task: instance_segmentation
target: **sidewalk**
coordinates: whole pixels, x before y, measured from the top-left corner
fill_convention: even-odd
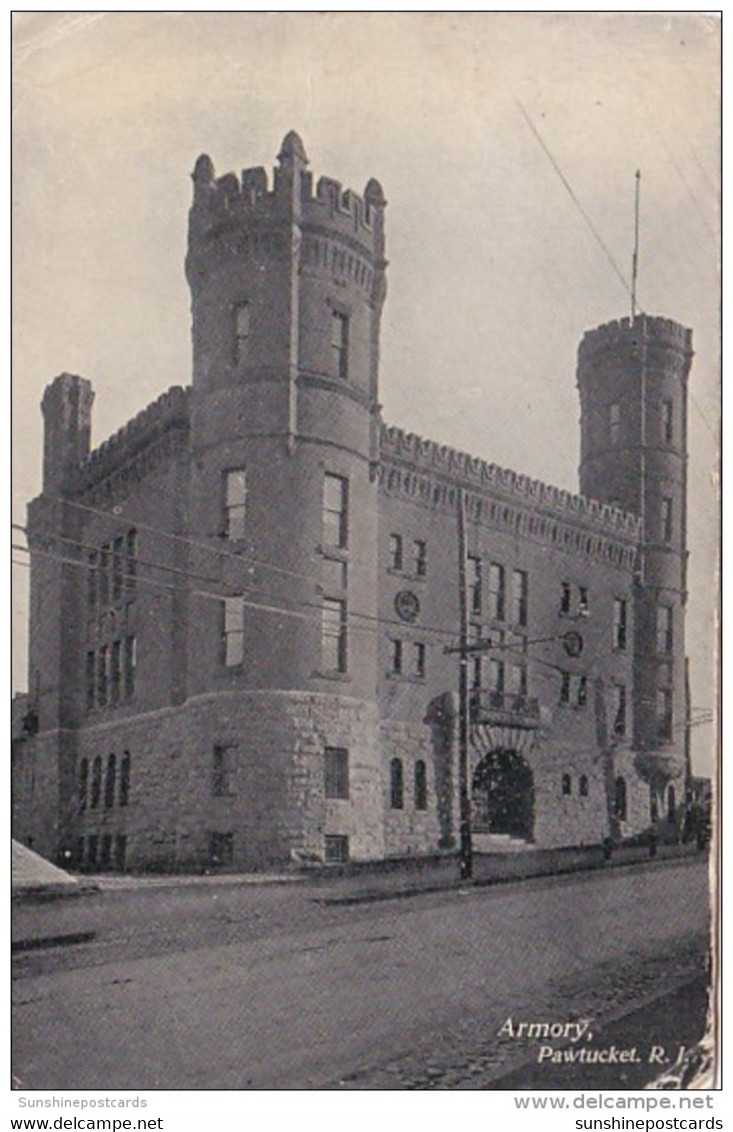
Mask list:
[[[427,859],[401,860],[300,872],[198,875],[143,876],[104,874],[83,877],[64,891],[69,894],[23,891],[13,899],[12,950],[18,952],[75,944],[95,938],[104,917],[102,912],[107,900],[125,894],[168,893],[172,899],[176,893],[212,891],[214,898],[216,888],[251,888],[260,892],[269,887],[291,887],[296,901],[313,902],[328,906],[349,905],[408,898],[425,894],[475,888],[600,869],[664,867],[682,858],[697,859],[702,857],[695,846],[660,846],[656,857],[651,860],[645,847],[619,847],[610,861],[605,861],[600,847],[531,851],[513,854],[477,855],[474,860],[474,878],[461,882],[457,855],[453,853]]]
[[[458,856],[453,854],[427,860],[401,861],[398,868],[390,861],[378,866],[353,867],[338,876],[325,870],[313,878],[315,884],[329,890],[321,899],[328,904],[358,903],[384,899],[407,898],[422,893],[461,888],[480,887],[598,869],[606,870],[633,865],[652,867],[662,862],[703,856],[693,842],[686,845],[660,845],[654,858],[650,858],[648,847],[635,845],[616,847],[610,860],[605,860],[601,846],[537,850],[518,853],[476,854],[473,861],[473,878],[467,882],[460,879]]]

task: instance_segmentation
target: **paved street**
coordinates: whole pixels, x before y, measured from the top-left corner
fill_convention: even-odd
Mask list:
[[[704,968],[708,920],[707,863],[699,858],[394,900],[345,905],[326,902],[340,887],[305,884],[255,887],[216,885],[122,891],[36,908],[40,935],[94,930],[97,937],[88,943],[21,954],[14,959],[14,1072],[20,1088],[485,1088],[529,1061],[553,1088],[553,1064],[537,1064],[539,1041],[498,1034],[510,1016],[515,1022],[562,1022],[591,1017],[597,1027],[639,1007],[623,1036],[644,1061],[655,1037],[644,1023],[644,1008],[659,1017],[659,996],[699,980]],[[630,1079],[622,1064],[616,1088]],[[589,1050],[605,1044],[600,1036],[587,1042]]]

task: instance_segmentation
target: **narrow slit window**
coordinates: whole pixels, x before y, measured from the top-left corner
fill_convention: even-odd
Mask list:
[[[343,379],[348,378],[349,328],[349,320],[347,315],[339,311],[332,311],[332,337],[331,342],[333,366],[333,372],[336,377]]]
[[[342,600],[330,598],[324,598],[322,610],[322,662],[325,672],[345,673],[347,669],[347,636],[346,603]]]
[[[326,546],[344,549],[347,545],[348,527],[348,517],[347,482],[344,477],[326,472],[324,476],[323,505],[323,541]]]
[[[237,666],[243,662],[244,656],[244,598],[240,595],[233,595],[223,599],[223,640],[224,662],[227,667]]]
[[[239,364],[246,360],[248,355],[250,331],[250,308],[248,302],[243,302],[236,304],[233,311],[234,333],[234,363]]]
[[[225,537],[232,540],[242,539],[245,535],[246,521],[247,481],[245,468],[227,470],[224,474],[224,490],[225,504],[224,529]]]

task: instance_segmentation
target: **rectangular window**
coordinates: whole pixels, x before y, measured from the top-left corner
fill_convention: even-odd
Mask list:
[[[213,748],[212,779],[212,795],[216,797],[227,796],[231,794],[232,750],[230,746],[216,744]]]
[[[111,649],[110,670],[110,699],[112,704],[115,705],[119,703],[121,692],[122,668],[121,657],[122,643],[120,640],[112,641]]]
[[[326,473],[324,477],[323,512],[323,540],[325,545],[338,548],[345,548],[347,544],[348,533],[347,510],[348,506],[347,489],[347,479],[337,475]]]
[[[227,667],[235,666],[241,664],[244,658],[244,599],[242,595],[234,595],[223,598],[223,644],[224,662]]]
[[[224,533],[226,538],[233,540],[245,538],[245,529],[247,486],[245,469],[238,469],[230,469],[224,472]]]
[[[125,542],[123,536],[116,536],[112,543],[112,601],[118,601],[122,595],[123,591],[124,575],[124,558]]]
[[[507,690],[512,696],[523,697],[527,695],[527,670],[525,665],[521,664],[511,664],[508,668]]]
[[[390,569],[397,571],[402,571],[403,567],[403,546],[402,537],[397,534],[391,534],[389,540],[389,551]]]
[[[570,583],[563,581],[561,584],[561,591],[560,612],[565,614],[571,612],[571,588]]]
[[[415,809],[419,811],[423,811],[427,810],[428,797],[426,764],[424,760],[419,760],[415,763],[414,774],[414,789]]]
[[[137,578],[138,540],[137,531],[133,529],[127,532],[126,539],[126,582],[129,592],[135,590]]]
[[[95,705],[96,691],[96,657],[94,651],[88,651],[86,658],[86,703],[87,709],[93,709]]]
[[[343,835],[325,835],[324,840],[324,858],[327,863],[346,863],[349,859],[349,840],[347,836]]]
[[[671,498],[667,497],[661,498],[660,513],[660,537],[662,542],[667,543],[672,542],[673,532],[673,519],[672,510],[673,502]]]
[[[482,562],[480,557],[469,555],[467,559],[467,602],[469,615],[480,616],[482,607]]]
[[[126,834],[117,834],[115,837],[114,862],[114,868],[119,871],[123,871],[125,867],[126,851]]]
[[[616,684],[613,690],[612,721],[612,727],[613,735],[617,737],[623,737],[626,733],[626,686],[622,684]]]
[[[571,694],[571,677],[569,672],[561,672],[560,703],[570,704]]]
[[[504,661],[493,658],[489,660],[489,678],[491,690],[499,695],[503,695],[505,688],[505,668]]]
[[[577,678],[576,693],[576,702],[577,706],[582,707],[586,706],[587,702],[587,676],[582,675]]]
[[[120,776],[119,793],[118,797],[120,806],[126,806],[129,804],[130,784],[131,762],[130,754],[126,751],[123,755],[120,768]]]
[[[233,307],[234,351],[234,360],[236,365],[246,360],[248,352],[250,329],[250,310],[248,302],[242,302]]]
[[[663,444],[671,444],[673,441],[673,404],[671,400],[663,400],[661,403],[661,439]]]
[[[672,693],[671,689],[658,689],[656,700],[657,730],[657,735],[659,739],[668,740],[672,739]]]
[[[657,607],[657,622],[656,641],[657,653],[662,654],[668,654],[672,652],[673,646],[673,611],[672,607],[661,605]]]
[[[335,559],[324,558],[322,566],[323,588],[326,593],[338,592],[346,588],[347,580],[347,566],[345,562]]]
[[[347,800],[349,797],[348,750],[342,748],[326,747],[324,768],[325,778],[325,797],[331,799]]]
[[[97,704],[101,707],[107,705],[108,689],[108,679],[109,651],[107,645],[103,645],[100,649],[98,654],[97,673]]]
[[[477,692],[480,690],[482,682],[482,657],[480,653],[475,653],[470,656],[469,663],[470,682],[472,691]],[[477,624],[469,624],[468,631],[468,639],[470,644],[475,644],[481,637],[481,626]]]
[[[578,590],[578,601],[577,612],[579,616],[586,616],[589,611],[588,589],[581,585]]]
[[[116,756],[112,753],[108,759],[105,777],[104,792],[104,805],[106,809],[110,809],[114,807],[116,780]]]
[[[528,617],[528,576],[526,571],[515,569],[512,576],[512,623],[518,626],[526,626]]]
[[[231,865],[233,861],[233,834],[229,832],[225,833],[212,833],[210,836],[210,862],[213,867],[221,866],[225,867]]]
[[[87,595],[88,611],[89,620],[93,620],[96,614],[98,577],[98,556],[95,550],[88,555]]]
[[[333,374],[339,378],[346,379],[348,375],[349,329],[349,320],[347,315],[338,311],[332,311],[332,356]]]
[[[414,572],[417,577],[425,577],[427,574],[427,546],[425,540],[414,540],[413,546],[414,556]]]
[[[331,598],[324,598],[322,610],[322,663],[325,671],[343,673],[347,672],[347,634],[346,605],[345,601]]]
[[[124,676],[125,698],[129,700],[134,694],[135,690],[137,658],[136,637],[130,636],[124,640]]]
[[[625,650],[627,641],[627,602],[623,599],[614,599],[613,610],[613,647],[618,650]]]
[[[412,646],[413,664],[413,674],[420,678],[424,678],[425,672],[426,647],[424,643],[418,642],[414,642]]]
[[[100,802],[102,785],[102,765],[101,756],[96,756],[92,766],[92,773],[90,807],[94,809],[98,808]]]
[[[391,640],[392,654],[392,673],[402,673],[403,655],[403,644],[401,640]]]
[[[612,446],[616,446],[620,443],[621,435],[621,410],[620,403],[613,403],[609,405],[608,418],[609,441]]]
[[[109,570],[110,548],[108,543],[101,548],[99,560],[99,585],[98,590],[100,606],[104,609],[109,603]]]
[[[505,617],[505,571],[503,565],[491,562],[489,570],[489,615],[491,619],[503,621]]]

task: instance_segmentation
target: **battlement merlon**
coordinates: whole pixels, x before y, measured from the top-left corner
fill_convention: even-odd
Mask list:
[[[636,544],[641,536],[642,524],[638,516],[590,498],[575,494],[454,449],[420,437],[397,427],[382,424],[380,436],[380,457],[386,460],[408,464],[418,470],[447,477],[454,483],[471,490],[490,493],[568,520],[579,521],[619,540]]]
[[[68,471],[65,486],[66,490],[73,493],[84,491],[106,477],[174,428],[187,428],[189,424],[189,387],[173,386],[165,392],[87,455]]]
[[[211,159],[205,154],[198,158],[192,175],[194,194],[189,221],[190,243],[214,239],[246,222],[266,230],[276,224],[295,222],[318,233],[346,239],[368,254],[378,267],[384,255],[384,211],[387,202],[379,182],[374,179],[369,180],[362,195],[343,188],[340,182],[325,176],[320,177],[314,187],[313,176],[306,167],[309,163],[301,138],[292,130],[283,141],[271,184],[266,169],[259,167],[243,169],[240,179],[233,172],[217,177]]]
[[[691,330],[668,318],[639,314],[633,320],[629,317],[611,321],[585,333],[578,349],[578,362],[580,367],[599,353],[607,353],[615,349],[638,349],[643,342],[653,348],[669,350],[679,355],[681,362],[680,371],[684,380],[688,375],[693,356]]]

